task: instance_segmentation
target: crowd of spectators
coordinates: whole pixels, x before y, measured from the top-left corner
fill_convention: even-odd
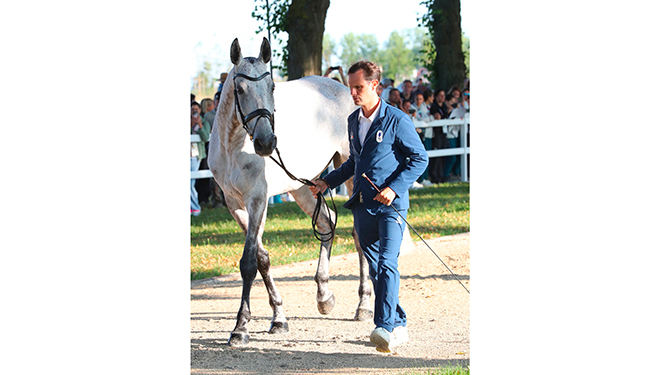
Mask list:
[[[409,80],[404,80],[398,88],[394,86],[393,80],[389,78],[383,78],[380,85],[382,88],[381,99],[409,114],[413,119],[423,122],[430,122],[434,120],[469,117],[469,101],[470,97],[469,80],[465,80],[461,89],[456,85],[446,90],[440,88],[433,91],[428,88],[421,79],[417,79],[415,85]],[[412,187],[420,187],[440,183],[461,181],[461,168],[458,155],[431,158],[427,169]],[[459,147],[460,131],[461,125],[452,125],[421,129],[417,129],[421,139],[427,150],[433,150]],[[468,124],[467,145],[469,147],[469,126]]]

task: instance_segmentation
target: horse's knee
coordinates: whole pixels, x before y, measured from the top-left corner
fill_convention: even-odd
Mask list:
[[[246,281],[251,282],[256,278],[257,271],[258,269],[256,259],[252,258],[246,258],[244,255],[241,259],[239,264],[241,276],[244,282]]]
[[[270,262],[269,255],[268,251],[264,249],[260,249],[260,250],[257,255],[257,266],[259,271],[261,272],[265,272],[269,270],[270,266]]]

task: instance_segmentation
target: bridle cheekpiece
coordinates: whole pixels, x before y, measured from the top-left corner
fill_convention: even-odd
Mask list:
[[[253,111],[246,116],[244,115],[239,102],[238,98],[238,94],[236,82],[236,78],[244,78],[251,81],[259,81],[263,79],[271,73],[265,71],[261,76],[257,77],[253,77],[246,75],[242,73],[236,73],[233,78],[234,82],[234,91],[235,105],[238,110],[242,123],[243,127],[246,131],[252,141],[253,141],[253,136],[254,130],[251,134],[247,125],[248,122],[255,118],[257,118],[254,128],[255,129],[260,119],[264,117],[268,119],[274,133],[274,114],[264,108],[260,108]]]

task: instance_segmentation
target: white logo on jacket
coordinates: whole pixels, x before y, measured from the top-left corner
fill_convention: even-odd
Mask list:
[[[382,130],[378,130],[376,134],[376,141],[379,143],[383,141],[383,132]]]

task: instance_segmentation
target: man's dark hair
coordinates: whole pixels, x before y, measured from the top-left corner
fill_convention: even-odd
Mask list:
[[[365,60],[361,60],[353,64],[349,69],[347,74],[353,74],[360,70],[364,71],[364,78],[367,82],[376,81],[380,82],[381,78],[381,72],[379,67],[374,63],[370,61]]]
[[[427,89],[422,92],[425,101],[430,97],[434,96],[433,95],[433,91],[429,89]]]
[[[191,107],[195,105],[196,105],[201,108],[201,106],[198,102],[194,101],[191,102]]]

